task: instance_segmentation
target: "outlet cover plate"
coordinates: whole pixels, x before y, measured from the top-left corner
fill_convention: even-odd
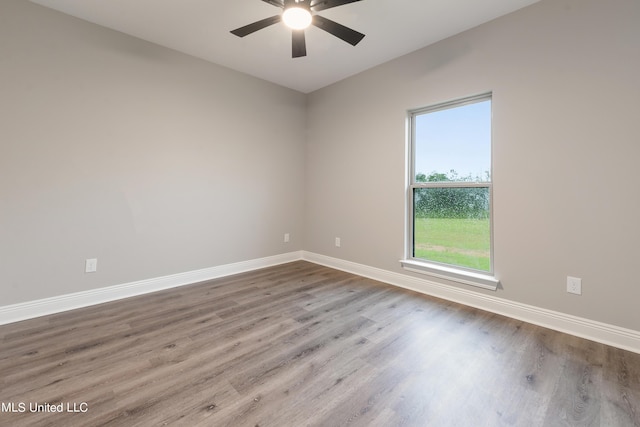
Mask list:
[[[581,279],[579,278],[574,277],[570,276],[567,276],[567,292],[570,293],[574,294],[581,295]]]
[[[93,258],[95,259],[86,259],[85,266],[85,272],[88,273],[96,272],[97,270],[97,259]]]

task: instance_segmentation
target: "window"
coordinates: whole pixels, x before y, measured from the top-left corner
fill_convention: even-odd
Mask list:
[[[491,154],[491,93],[416,110],[410,112],[409,184],[408,189],[407,260],[403,261],[403,267],[461,282],[496,289],[498,281],[493,278],[491,197],[492,193]]]

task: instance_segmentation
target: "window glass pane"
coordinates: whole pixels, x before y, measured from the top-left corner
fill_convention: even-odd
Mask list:
[[[414,149],[415,153],[415,178],[417,182],[460,181],[490,181],[491,161],[491,99],[470,104],[416,115],[415,120]]]
[[[414,188],[414,222],[413,257],[417,258],[484,271],[491,271],[490,252],[491,237],[489,207],[489,187],[456,187],[454,188]]]

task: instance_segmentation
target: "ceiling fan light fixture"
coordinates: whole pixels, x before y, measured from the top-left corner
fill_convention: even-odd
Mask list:
[[[292,58],[306,57],[306,50],[305,29],[311,25],[315,26],[353,46],[357,45],[365,36],[365,35],[320,15],[317,12],[351,3],[358,2],[363,0],[260,0],[283,10],[278,14],[229,31],[235,36],[244,37],[262,29],[281,22],[291,29]]]
[[[293,6],[285,9],[282,15],[282,19],[285,24],[290,28],[296,30],[301,30],[307,28],[311,24],[312,20],[312,16],[309,10],[302,7]]]

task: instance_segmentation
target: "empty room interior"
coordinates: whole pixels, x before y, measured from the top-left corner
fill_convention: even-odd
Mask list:
[[[640,4],[639,0],[343,1],[198,1],[1,0],[0,13],[0,426],[157,426],[640,426],[640,282],[634,271],[640,255]],[[486,106],[481,127],[488,136],[481,150],[429,137],[447,113],[478,111]],[[295,5],[313,14],[310,28],[289,30],[279,16]],[[447,126],[472,142],[471,115]],[[462,214],[441,206],[438,194],[461,200]],[[263,22],[248,35],[236,30],[253,22]]]

